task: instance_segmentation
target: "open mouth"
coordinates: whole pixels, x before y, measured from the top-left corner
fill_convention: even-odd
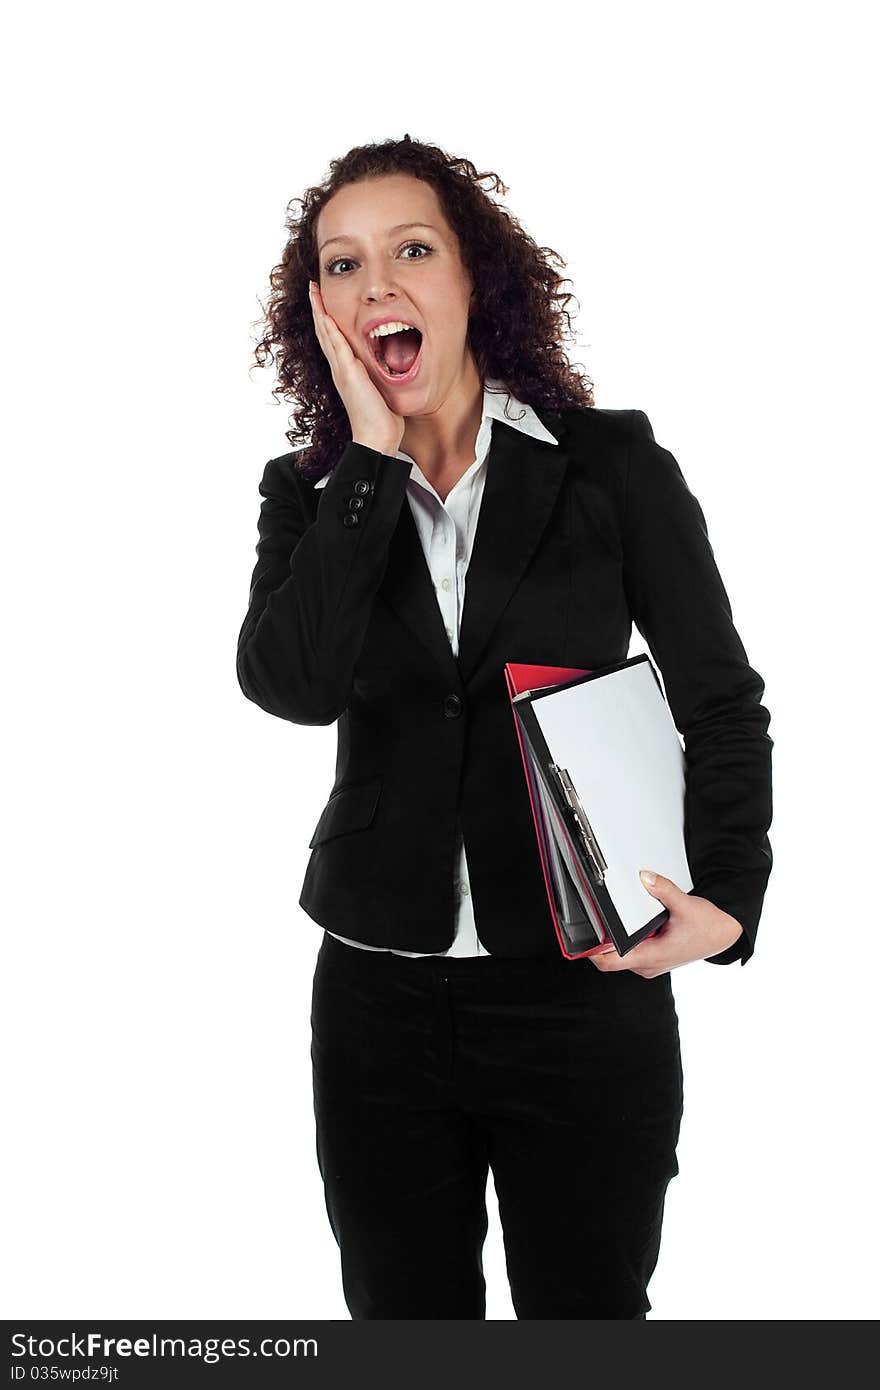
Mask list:
[[[417,375],[421,361],[423,341],[421,332],[417,329],[413,328],[368,340],[374,359],[385,381],[401,384],[411,381]]]

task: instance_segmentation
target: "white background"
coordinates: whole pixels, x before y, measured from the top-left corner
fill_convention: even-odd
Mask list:
[[[286,451],[287,411],[271,397],[272,369],[249,371],[257,319],[283,245],[285,207],[353,144],[411,133],[502,175],[508,205],[537,241],[560,252],[580,306],[571,354],[593,376],[598,406],[642,408],[700,500],[749,659],[764,677],[774,745],[774,865],[754,958],[745,968],[691,964],[673,975],[685,1064],[685,1117],[651,1298],[653,1320],[875,1317],[876,1187],[876,657],[875,653],[877,226],[870,222],[877,142],[867,4],[575,5],[517,11],[498,7],[178,4],[19,7],[7,21],[2,91],[5,121],[4,383],[12,399],[4,430],[4,1089],[4,1317],[348,1318],[315,1155],[309,1051],[310,982],[322,931],[297,906],[310,835],[333,781],[335,728],[302,728],[268,716],[241,696],[233,663],[255,555],[259,481],[266,458]],[[492,1181],[485,1262],[490,1319],[513,1318]]]

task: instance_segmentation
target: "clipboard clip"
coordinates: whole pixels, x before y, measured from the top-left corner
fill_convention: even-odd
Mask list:
[[[568,771],[552,762],[549,769],[556,777],[566,803],[572,812],[589,860],[597,884],[604,884],[605,872],[608,867],[579,799]]]

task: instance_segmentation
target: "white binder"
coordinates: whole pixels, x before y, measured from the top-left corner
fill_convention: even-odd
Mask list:
[[[552,914],[563,954],[573,959],[610,940],[622,955],[668,920],[668,911],[643,887],[639,869],[652,868],[689,892],[693,887],[685,846],[686,765],[683,745],[650,657],[639,655],[606,668],[572,675],[569,668],[527,667],[511,663],[505,668]]]

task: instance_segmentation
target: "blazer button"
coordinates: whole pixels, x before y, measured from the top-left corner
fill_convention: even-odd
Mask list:
[[[359,518],[357,514],[352,512],[346,512],[342,518],[344,526],[351,527],[356,526],[359,522]]]
[[[348,506],[351,511],[360,511],[365,505],[364,500],[360,497],[349,497]]]
[[[373,485],[369,479],[359,479],[354,485],[354,489],[356,494],[363,496],[371,492]]]
[[[456,718],[461,715],[463,707],[463,703],[460,697],[454,693],[450,693],[444,699],[443,706],[445,718]]]

